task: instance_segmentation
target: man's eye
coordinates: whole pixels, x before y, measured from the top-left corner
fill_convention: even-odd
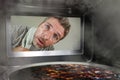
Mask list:
[[[49,25],[45,25],[46,30],[49,30],[50,28],[50,26]]]
[[[59,39],[57,34],[54,34],[53,37],[56,41],[57,40]]]

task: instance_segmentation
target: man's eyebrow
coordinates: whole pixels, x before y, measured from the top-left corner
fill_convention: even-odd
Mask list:
[[[47,24],[48,24],[52,27],[53,27],[48,21]]]

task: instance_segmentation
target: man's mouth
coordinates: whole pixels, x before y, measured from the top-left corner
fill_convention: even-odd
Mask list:
[[[44,44],[43,40],[39,39],[38,40],[38,45],[43,46]]]

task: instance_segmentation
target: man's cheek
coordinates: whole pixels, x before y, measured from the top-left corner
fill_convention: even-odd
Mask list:
[[[38,39],[41,35],[41,33],[37,33],[36,37],[37,36]]]

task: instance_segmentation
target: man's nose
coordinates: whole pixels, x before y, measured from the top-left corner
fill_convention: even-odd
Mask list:
[[[46,32],[43,34],[43,38],[46,40],[49,40],[51,37],[52,33],[48,32]]]

